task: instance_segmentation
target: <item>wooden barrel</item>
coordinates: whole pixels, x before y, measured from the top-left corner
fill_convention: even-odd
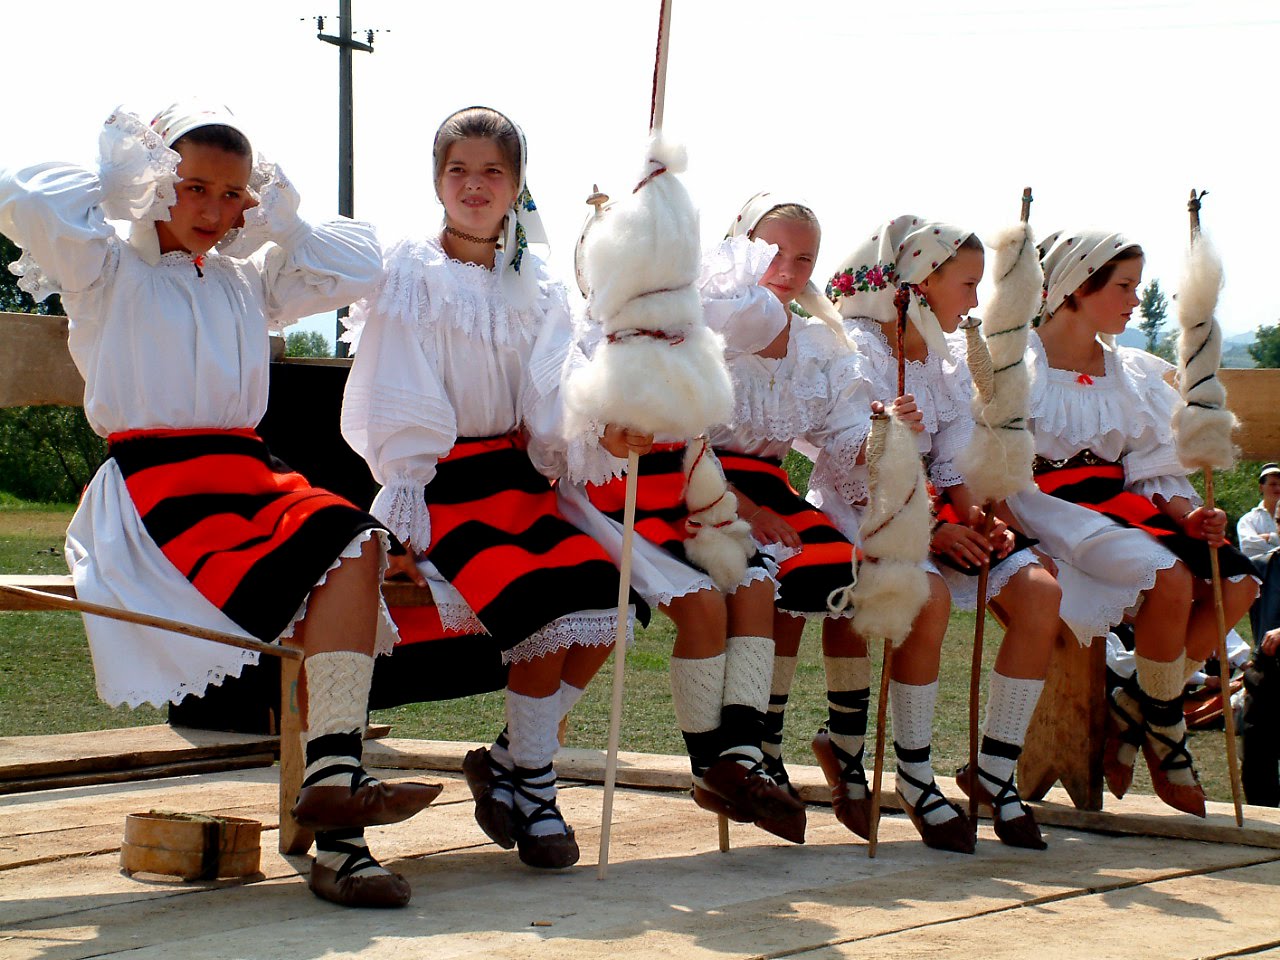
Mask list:
[[[195,814],[153,811],[127,815],[121,851],[121,865],[125,874],[150,873],[176,876],[188,881],[250,876],[259,872],[261,824],[256,820]]]

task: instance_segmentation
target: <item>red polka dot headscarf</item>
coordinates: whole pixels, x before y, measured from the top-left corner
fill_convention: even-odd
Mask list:
[[[1048,249],[1042,256],[1045,278],[1045,315],[1049,316],[1096,271],[1122,252],[1138,246],[1119,233],[1089,232],[1063,232],[1051,236],[1042,246]]]

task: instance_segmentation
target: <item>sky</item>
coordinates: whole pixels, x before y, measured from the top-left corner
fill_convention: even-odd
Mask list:
[[[674,0],[665,131],[689,149],[688,187],[701,212],[704,244],[715,243],[746,199],[763,189],[805,201],[823,222],[823,243],[815,278],[820,282],[881,223],[904,212],[961,224],[982,236],[1016,220],[1023,186],[1034,189],[1032,225],[1040,236],[1066,226],[1123,231],[1148,252],[1145,278],[1175,292],[1187,243],[1186,200],[1191,187],[1207,190],[1202,217],[1225,262],[1226,280],[1218,315],[1227,336],[1280,321],[1280,290],[1269,240],[1280,218],[1275,61],[1280,52],[1280,6],[1272,0],[925,0],[894,4],[839,0]],[[353,0],[355,30],[377,29],[373,54],[355,53],[355,215],[376,224],[383,241],[437,230],[441,215],[431,181],[430,143],[440,120],[459,107],[479,103],[499,108],[525,127],[530,149],[528,180],[551,239],[550,268],[572,285],[572,254],[594,182],[609,194],[629,188],[644,156],[659,0],[489,0],[485,4],[405,0]],[[256,147],[281,164],[303,194],[303,215],[317,221],[337,212],[337,48],[316,39],[315,15],[327,15],[326,32],[337,32],[337,0],[220,0],[215,4],[5,0],[0,5],[10,109],[0,144],[0,167],[57,159],[91,163],[101,122],[120,103],[147,119],[173,100],[194,96],[225,102],[247,124]],[[333,336],[329,316],[305,324]]]

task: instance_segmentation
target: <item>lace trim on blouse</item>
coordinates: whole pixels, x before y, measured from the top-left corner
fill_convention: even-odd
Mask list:
[[[925,432],[934,436],[942,425],[968,417],[968,397],[961,398],[951,381],[958,369],[954,357],[942,358],[930,352],[924,361],[906,360],[906,391],[914,396],[921,411]],[[850,321],[855,342],[865,364],[863,375],[892,394],[896,391],[897,363],[888,340],[879,323],[870,318],[858,317]],[[893,400],[894,395],[876,399]]]
[[[493,269],[449,258],[437,239],[407,240],[399,242],[386,254],[383,278],[371,299],[372,309],[386,316],[397,316],[418,332],[425,349],[435,351],[431,329],[444,322],[486,346],[534,341],[553,302],[557,285],[547,279],[544,266],[538,261],[540,295],[531,307],[520,311],[509,306],[501,290],[501,252]],[[345,339],[356,345],[368,308],[354,310]]]

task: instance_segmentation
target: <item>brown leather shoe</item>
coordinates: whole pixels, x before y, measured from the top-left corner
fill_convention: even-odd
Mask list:
[[[566,833],[541,836],[520,835],[517,841],[519,858],[524,864],[541,869],[562,869],[572,866],[578,862],[580,855],[573,828],[566,826]]]
[[[1109,790],[1118,800],[1124,797],[1132,783],[1134,772],[1133,764],[1123,762],[1119,757],[1120,748],[1127,743],[1136,748],[1141,744],[1143,721],[1140,713],[1135,715],[1130,711],[1138,706],[1132,703],[1123,704],[1115,697],[1120,691],[1119,687],[1108,691],[1107,697],[1108,705],[1103,756],[1103,772]]]
[[[410,818],[432,803],[442,791],[442,785],[414,782],[391,784],[375,780],[353,792],[346,786],[310,786],[301,789],[291,813],[299,825],[314,830],[339,830],[350,827],[363,827],[396,823]]]
[[[755,826],[792,843],[800,845],[804,844],[807,825],[807,811],[803,808],[799,811],[784,817],[775,817],[761,818],[754,821]]]
[[[847,781],[841,764],[836,756],[827,730],[821,729],[811,742],[812,749],[831,791],[833,812],[841,824],[863,839],[870,839],[870,824],[871,800],[865,782]],[[851,787],[862,786],[863,797],[851,797]]]
[[[727,801],[733,807],[751,816],[752,822],[764,819],[784,819],[804,810],[803,803],[779,786],[756,771],[752,771],[732,759],[721,759],[711,766],[702,777],[707,790]]]
[[[935,783],[931,781],[932,790],[926,788],[921,798],[921,808],[939,800],[953,808],[958,816],[939,824],[930,824],[906,799],[900,789],[896,790],[897,796],[904,810],[927,846],[944,851],[973,854],[976,846],[975,833],[966,814],[944,798]]]
[[[1155,792],[1162,801],[1177,810],[1202,818],[1206,816],[1205,795],[1196,775],[1186,743],[1185,732],[1181,742],[1175,743],[1168,738],[1153,730],[1147,725],[1141,750],[1147,765]],[[1170,781],[1167,770],[1180,768],[1190,769],[1194,782],[1190,784],[1180,784]],[[1168,751],[1162,759],[1154,747],[1157,742],[1166,746]]]
[[[313,861],[308,880],[309,889],[318,897],[343,906],[371,908],[388,908],[403,907],[410,902],[412,892],[409,883],[400,875],[393,873],[359,876],[348,876],[338,879],[336,871]]]
[[[1048,846],[1041,834],[1031,809],[1017,797],[1022,813],[1018,817],[1003,819],[995,815],[996,800],[978,777],[972,775],[969,765],[965,764],[956,773],[955,781],[958,787],[966,796],[973,796],[975,789],[978,802],[993,808],[993,828],[1000,841],[1009,846],[1028,849],[1043,850]]]
[[[743,812],[718,795],[694,783],[691,792],[692,798],[696,805],[705,810],[726,817],[730,820],[740,823],[749,823],[753,822],[751,815]]]
[[[475,801],[474,817],[481,829],[491,840],[504,849],[515,848],[518,831],[516,815],[513,807],[503,803],[496,797],[495,790],[500,784],[500,778],[494,774],[489,751],[484,747],[467,752],[462,763],[463,773]]]

